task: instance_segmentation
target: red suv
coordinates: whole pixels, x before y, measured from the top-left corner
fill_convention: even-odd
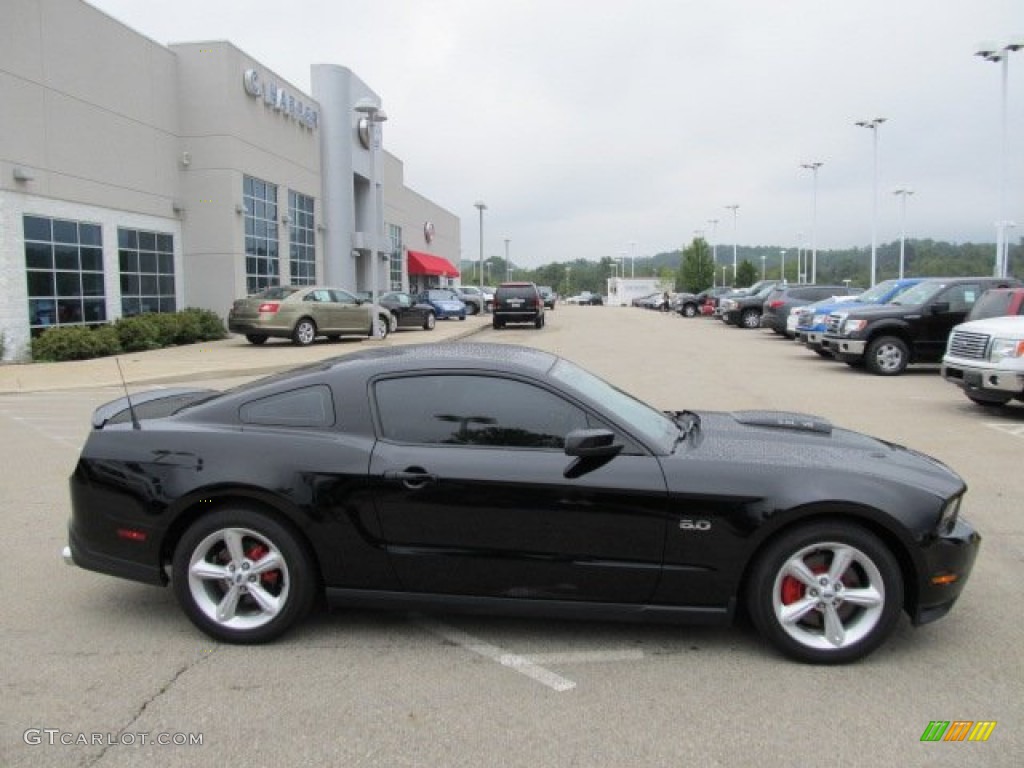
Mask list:
[[[545,307],[537,286],[531,282],[508,282],[498,285],[494,295],[492,327],[499,330],[507,323],[533,323],[538,330],[545,325]]]

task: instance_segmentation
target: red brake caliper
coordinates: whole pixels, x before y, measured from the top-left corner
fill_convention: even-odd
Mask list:
[[[790,576],[786,576],[783,580],[781,587],[781,597],[783,604],[788,605],[792,604],[802,599],[805,595],[806,587],[803,583],[794,577]],[[825,565],[819,564],[811,568],[811,571],[816,574],[825,573],[828,569]]]
[[[257,562],[265,556],[269,551],[263,544],[256,543],[246,551],[246,557],[253,562]],[[276,585],[279,578],[279,572],[275,570],[268,572],[264,572],[260,578],[262,584],[269,586]]]

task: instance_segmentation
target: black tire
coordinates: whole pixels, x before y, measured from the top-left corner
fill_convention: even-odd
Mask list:
[[[492,328],[495,330],[499,330],[505,326],[505,322],[493,317],[492,322]]]
[[[980,406],[987,407],[1000,407],[1008,403],[1012,400],[1012,396],[1000,397],[987,396],[983,397],[970,392],[965,392],[966,397],[972,402]]]
[[[247,334],[246,338],[248,342],[254,345],[260,345],[264,344],[267,340],[268,336],[261,334]]]
[[[204,633],[223,642],[249,644],[269,642],[279,637],[307,614],[318,591],[318,583],[311,556],[290,529],[267,514],[240,507],[220,510],[202,517],[186,530],[175,550],[172,563],[172,586],[176,597],[187,617]],[[230,599],[233,590],[237,590],[233,605]]]
[[[894,555],[875,535],[853,523],[841,521],[822,521],[790,530],[768,544],[757,558],[747,583],[747,608],[752,621],[763,637],[784,654],[801,662],[825,664],[848,663],[864,657],[880,645],[894,629],[903,605],[904,593],[902,573]],[[837,573],[831,572],[840,552],[846,564]],[[797,567],[805,574],[805,579],[797,578]],[[826,636],[834,630],[833,638]]]
[[[336,342],[340,340],[341,336],[338,334],[330,334],[326,336],[326,337],[329,342]]]
[[[423,330],[434,330],[436,323],[436,316],[434,312],[428,312],[424,321],[423,326]]]
[[[695,317],[698,313],[698,309],[696,305],[690,304],[685,304],[681,314],[685,317],[690,318]]]
[[[823,358],[830,359],[834,359],[832,354],[826,350],[822,349],[814,349],[814,352],[818,355]]]
[[[906,343],[898,337],[892,336],[880,336],[869,343],[865,351],[865,364],[868,370],[876,375],[887,376],[898,375],[905,371],[909,363],[909,349]]]
[[[740,319],[740,326],[746,329],[756,329],[761,327],[761,312],[755,309],[747,309],[742,312]]]
[[[534,322],[535,328],[539,329],[543,328],[545,324],[545,320],[544,315],[538,315]]]
[[[478,313],[477,305],[471,302],[466,302],[465,307],[466,315],[472,316]]]
[[[383,340],[388,337],[390,329],[390,324],[387,316],[379,315],[377,319],[376,328],[376,336],[374,336],[374,331],[375,329],[372,323],[368,333],[368,337]]]
[[[301,346],[307,346],[313,343],[317,334],[317,330],[315,322],[311,318],[305,317],[299,320],[294,327],[291,338],[294,344]]]

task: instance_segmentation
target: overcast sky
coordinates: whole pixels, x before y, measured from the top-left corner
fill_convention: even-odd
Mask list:
[[[475,259],[479,249],[477,199],[487,204],[484,220],[485,255],[503,255],[507,236],[513,263],[529,266],[564,260],[621,255],[634,240],[641,256],[687,245],[698,229],[726,248],[733,242],[794,248],[812,239],[812,174],[800,164],[819,160],[817,247],[870,246],[872,222],[873,132],[853,125],[858,119],[888,118],[878,130],[878,241],[899,239],[900,207],[894,188],[911,187],[906,216],[908,237],[993,242],[999,210],[1001,66],[973,56],[979,42],[1024,39],[1024,0],[488,0],[171,0],[92,0],[92,4],[159,43],[226,39],[308,94],[311,63],[346,65],[380,95],[389,119],[384,126],[384,147],[404,162],[407,185],[462,218],[462,256]],[[1010,56],[1006,218],[1019,222],[1013,238],[1024,236],[1024,56],[1024,50]],[[739,204],[735,234],[729,204]]]

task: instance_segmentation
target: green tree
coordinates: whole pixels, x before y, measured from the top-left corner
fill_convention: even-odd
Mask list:
[[[711,287],[714,281],[714,265],[711,255],[711,251],[706,240],[702,237],[696,237],[683,252],[675,287],[677,291],[697,293]]]
[[[753,284],[757,279],[757,271],[753,264],[745,258],[739,265],[737,269],[737,273],[734,287],[747,287]]]

